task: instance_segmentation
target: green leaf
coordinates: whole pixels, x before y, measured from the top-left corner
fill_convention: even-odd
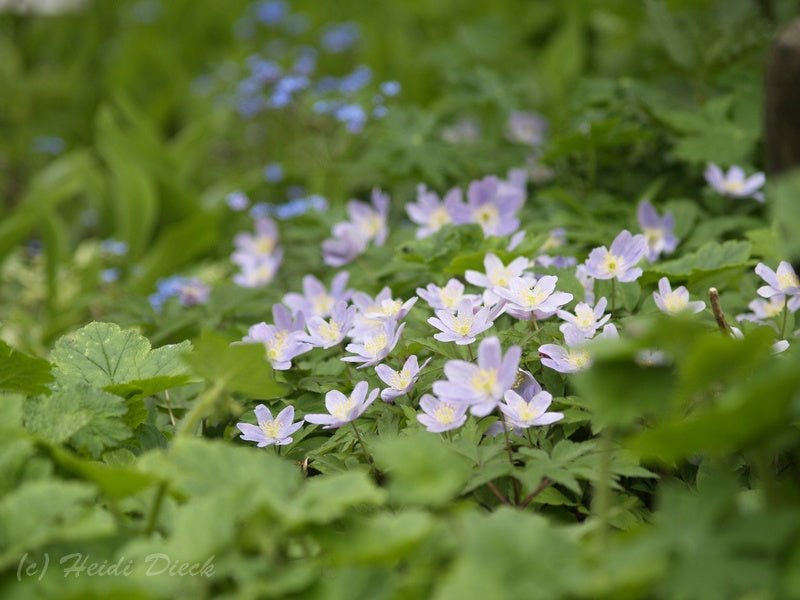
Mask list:
[[[771,214],[777,237],[778,246],[781,256],[789,260],[795,260],[800,258],[800,239],[797,233],[797,225],[800,221],[800,181],[800,172],[794,172],[770,182],[767,189],[768,205],[772,207]]]
[[[361,472],[346,472],[311,478],[291,505],[291,512],[286,516],[290,521],[298,524],[305,523],[325,524],[345,516],[355,507],[383,505],[387,495],[385,491],[375,486],[368,476]]]
[[[181,357],[191,349],[189,341],[152,350],[148,340],[135,330],[124,330],[114,323],[93,322],[78,330],[59,339],[51,354],[57,384],[63,386],[86,384],[100,388],[122,384],[131,384],[145,390],[149,385],[154,389],[165,383],[164,377],[188,375]],[[127,387],[121,389],[126,392],[130,391]],[[143,380],[156,379],[148,383]]]
[[[402,437],[377,440],[370,445],[376,464],[389,477],[389,492],[393,501],[404,504],[419,505],[440,505],[449,501],[458,494],[470,478],[472,467],[471,462],[437,436],[421,430]]]
[[[698,60],[691,42],[684,27],[680,25],[667,8],[666,4],[660,0],[647,0],[645,4],[649,27],[660,40],[672,61],[677,65],[686,69],[692,69]]]
[[[42,359],[29,356],[12,348],[0,339],[0,390],[23,393],[29,395],[49,393],[48,385],[53,381],[50,363]]]
[[[751,250],[751,242],[741,241],[727,241],[722,243],[708,242],[695,252],[673,260],[657,263],[645,272],[646,282],[653,281],[663,276],[682,279],[691,279],[730,269],[740,269],[750,266],[748,260]]]
[[[85,449],[95,457],[99,457],[104,449],[115,446],[131,436],[132,432],[124,423],[121,418],[126,412],[125,402],[122,398],[86,385],[79,385],[58,390],[50,396],[30,398],[25,404],[25,425],[28,430],[55,444],[70,440],[71,444],[79,449]]]
[[[51,541],[72,538],[76,540],[108,535],[114,532],[113,518],[94,506],[96,492],[93,487],[82,483],[51,480],[40,480],[23,483],[20,487],[0,499],[0,568],[18,564],[23,553],[37,548]]]
[[[211,382],[221,383],[225,389],[243,394],[253,399],[269,399],[281,397],[287,392],[287,388],[275,381],[272,368],[266,358],[263,344],[232,344],[233,340],[213,331],[204,331],[198,341],[194,352],[186,357],[186,361],[196,374]]]
[[[93,483],[102,490],[104,494],[111,498],[117,499],[127,497],[135,494],[154,484],[157,480],[152,476],[129,466],[112,466],[102,463],[83,460],[69,452],[57,446],[51,446],[50,451],[55,462],[64,469],[76,474]]]

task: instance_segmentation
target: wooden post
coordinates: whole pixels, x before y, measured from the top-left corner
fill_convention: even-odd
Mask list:
[[[766,136],[765,145],[768,174],[779,174],[800,167],[800,19],[796,19],[783,31],[773,45],[767,64],[765,79],[765,118]]]

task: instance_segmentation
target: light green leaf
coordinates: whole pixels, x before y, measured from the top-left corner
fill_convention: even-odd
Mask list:
[[[29,395],[49,393],[48,385],[53,381],[50,363],[42,359],[29,356],[12,348],[0,339],[0,390],[23,393]]]

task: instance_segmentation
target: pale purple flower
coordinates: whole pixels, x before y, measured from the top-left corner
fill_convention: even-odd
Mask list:
[[[553,314],[562,306],[573,300],[572,294],[554,291],[558,280],[557,276],[547,275],[537,280],[530,277],[513,277],[506,287],[496,287],[494,292],[509,303],[509,308],[529,317],[535,311],[541,314]]]
[[[561,247],[566,241],[566,230],[562,227],[551,229],[548,237],[539,249],[542,252],[546,252]]]
[[[577,260],[575,257],[567,256],[551,256],[543,254],[536,257],[535,261],[539,263],[543,267],[547,268],[552,267],[563,269],[573,267],[577,265]]]
[[[517,377],[517,371],[521,355],[521,347],[512,345],[504,356],[498,337],[491,337],[483,340],[478,347],[477,365],[466,361],[451,360],[446,363],[444,369],[448,381],[438,381],[433,384],[433,393],[444,400],[467,403],[470,407],[472,414],[480,417],[485,416],[495,409],[506,391],[512,387]]]
[[[426,427],[427,431],[434,433],[439,433],[459,428],[466,422],[466,415],[467,405],[454,400],[446,400],[440,399],[430,394],[424,394],[420,400],[420,408],[425,412],[417,415],[417,420]]]
[[[340,271],[332,280],[330,293],[326,288],[317,278],[311,275],[306,275],[303,279],[303,294],[289,293],[283,297],[283,303],[295,314],[301,311],[308,317],[313,316],[325,317],[330,315],[333,308],[337,302],[349,300],[354,291],[346,288],[349,273]]]
[[[399,299],[393,299],[391,289],[385,286],[374,298],[362,292],[355,292],[352,298],[353,304],[359,309],[353,327],[349,335],[355,340],[361,340],[369,333],[376,329],[382,330],[385,321],[390,320],[398,322],[405,317],[417,300],[415,296],[404,302]]]
[[[275,325],[269,325],[263,322],[252,326],[248,329],[248,334],[242,339],[242,343],[263,343],[266,356],[275,370],[286,370],[291,368],[291,362],[295,357],[312,349],[312,344],[306,343],[304,333],[300,331],[288,331]]]
[[[271,412],[265,405],[260,404],[254,409],[258,425],[242,422],[238,423],[237,427],[241,433],[240,438],[247,441],[257,442],[257,447],[265,447],[269,445],[286,445],[292,442],[292,435],[302,427],[303,421],[292,423],[294,416],[294,409],[291,405],[285,408],[273,419]]]
[[[476,307],[480,305],[481,301],[481,297],[473,294],[464,294],[464,284],[457,279],[451,278],[444,287],[439,287],[433,284],[428,284],[426,288],[416,288],[417,295],[425,301],[433,309],[455,310],[461,304],[462,300],[469,300]]]
[[[779,340],[772,344],[771,349],[775,355],[784,352],[789,346],[789,342],[786,340]],[[743,332],[738,328],[734,326],[730,327],[731,334],[734,339],[741,340],[745,339]]]
[[[346,351],[353,355],[341,358],[344,362],[352,362],[363,363],[357,368],[363,368],[377,364],[387,357],[397,344],[405,327],[405,323],[398,326],[395,321],[385,321],[382,328],[378,328],[368,331],[360,341],[346,345]]]
[[[530,399],[542,391],[542,387],[529,371],[520,368],[517,373],[517,377],[511,389],[525,399]],[[503,434],[505,430],[509,430],[516,434],[521,436],[524,432],[522,428],[512,423],[506,415],[501,414],[501,419],[494,423],[485,431],[485,435],[492,436]]]
[[[513,141],[528,145],[534,147],[541,145],[548,128],[548,123],[542,116],[534,112],[518,111],[514,111],[509,116],[507,126],[507,136]]]
[[[689,292],[685,286],[681,286],[673,290],[667,277],[662,277],[658,283],[659,292],[653,292],[653,298],[658,308],[664,313],[673,315],[684,311],[688,311],[694,313],[698,313],[705,309],[705,303],[702,301],[689,301]]]
[[[647,200],[643,200],[639,205],[637,211],[638,223],[647,242],[647,252],[646,257],[648,261],[653,262],[662,254],[671,254],[675,249],[679,241],[674,233],[674,219],[671,213],[667,213],[661,218],[652,204]]]
[[[283,252],[281,248],[277,248],[271,255],[254,255],[242,254],[238,256],[240,271],[233,278],[234,283],[242,287],[253,288],[262,287],[268,284],[273,280],[282,261],[283,256]]]
[[[382,246],[388,234],[387,222],[390,200],[388,195],[382,192],[377,188],[373,188],[371,198],[371,203],[355,200],[348,202],[347,209],[351,222],[365,239],[372,241],[378,246]]]
[[[621,282],[629,282],[634,281],[642,275],[642,269],[636,267],[647,251],[647,240],[643,234],[632,235],[628,230],[623,230],[615,239],[612,244],[610,250],[603,246],[592,250],[585,264],[588,275],[598,279],[610,279],[615,278]]]
[[[506,247],[506,251],[510,252],[514,250],[521,244],[524,239],[526,235],[526,230],[520,230],[513,234],[510,239]]]
[[[416,233],[416,238],[424,238],[439,230],[445,225],[451,223],[463,223],[466,219],[466,208],[463,201],[461,189],[454,187],[448,192],[441,201],[436,193],[427,190],[426,186],[421,184],[417,190],[417,203],[406,203],[406,210],[411,220],[420,226]]]
[[[326,320],[322,317],[315,315],[310,317],[307,322],[308,333],[302,339],[316,347],[330,348],[342,342],[350,329],[356,313],[356,307],[349,306],[343,301],[339,301],[333,307],[330,318]]]
[[[578,329],[585,337],[590,338],[594,336],[597,330],[605,324],[610,318],[610,314],[604,315],[607,304],[606,297],[601,297],[594,307],[586,303],[578,303],[575,307],[574,314],[564,310],[558,310],[557,315],[563,320],[567,322],[561,326],[569,325]]]
[[[538,351],[540,356],[542,365],[562,373],[573,373],[588,368],[591,364],[591,356],[586,346],[587,339],[577,327],[569,326],[563,329],[566,348],[555,344],[545,344],[539,347]],[[614,324],[606,324],[601,333],[594,339],[605,338],[619,338],[618,333]]]
[[[512,168],[507,171],[506,179],[507,183],[519,189],[524,193],[527,189],[528,178],[529,174],[526,168]]]
[[[377,388],[368,392],[368,384],[365,380],[356,384],[350,396],[345,396],[342,392],[335,390],[330,391],[326,394],[325,405],[329,414],[321,413],[307,414],[304,421],[315,424],[323,425],[325,429],[337,428],[353,421],[366,411],[377,397],[379,392]]]
[[[559,412],[546,412],[552,401],[552,394],[542,390],[527,400],[513,390],[507,390],[504,395],[504,402],[500,403],[499,408],[513,427],[524,429],[534,426],[540,426],[549,425],[563,419],[564,414]]]
[[[516,217],[516,213],[522,206],[525,200],[525,193],[517,187],[494,176],[487,176],[482,179],[471,182],[467,193],[468,201],[467,213],[469,222],[479,224],[483,230],[485,237],[510,235],[519,228],[519,221]]]
[[[305,317],[304,312],[300,311],[293,315],[284,304],[275,303],[272,308],[273,322],[278,329],[287,333],[298,332],[305,332]]]
[[[197,278],[188,278],[180,288],[178,292],[179,302],[184,306],[188,306],[200,304],[205,304],[209,298],[211,290],[210,286]]]
[[[785,261],[781,261],[776,271],[774,271],[762,263],[758,263],[755,269],[756,274],[760,276],[768,285],[760,287],[757,291],[758,295],[766,298],[770,298],[776,295],[784,295],[793,296],[800,295],[800,281],[791,265]]]
[[[506,267],[496,255],[489,253],[484,258],[485,274],[470,269],[465,272],[465,279],[472,284],[486,289],[483,295],[485,306],[492,306],[501,300],[495,290],[500,287],[506,287],[513,278],[522,276],[525,271],[530,265],[530,261],[524,257],[517,257]]]
[[[416,355],[411,355],[405,362],[401,370],[397,371],[384,364],[380,364],[375,367],[375,371],[379,378],[390,387],[381,390],[381,398],[386,402],[393,402],[396,398],[407,394],[413,387],[419,377],[419,373],[428,363],[431,359],[429,358],[419,365]]]
[[[323,262],[328,266],[338,267],[348,264],[366,251],[369,240],[352,222],[346,221],[335,224],[332,229],[333,237],[327,239],[322,242]]]
[[[764,173],[758,172],[747,178],[744,171],[740,166],[732,166],[725,174],[718,165],[710,162],[704,174],[707,183],[719,194],[735,198],[744,198],[751,197],[760,202],[764,202],[764,194],[760,191],[766,181]]]
[[[399,321],[406,317],[408,313],[418,299],[416,295],[405,301],[401,299],[395,299],[391,297],[391,289],[387,287],[381,291],[388,292],[388,297],[381,298],[379,304],[377,301],[364,312],[364,316],[368,319],[373,319],[381,322],[389,320]]]
[[[244,263],[251,262],[253,258],[258,258],[267,257],[273,254],[276,250],[278,243],[278,230],[275,222],[268,218],[260,218],[255,221],[255,233],[238,233],[234,239],[234,244],[237,250],[232,255],[231,259],[236,265],[244,266]]]
[[[458,121],[442,129],[441,134],[441,138],[446,142],[450,144],[473,144],[478,140],[481,134],[481,130],[480,125],[473,119],[467,118],[463,118]]]
[[[785,305],[791,312],[796,312],[800,306],[800,296],[791,296],[787,304],[785,295],[775,295],[767,299],[757,299],[750,302],[748,306],[752,312],[740,314],[736,316],[736,321],[750,321],[762,324],[765,320],[777,317],[781,314]]]
[[[428,322],[441,331],[433,336],[437,341],[448,342],[454,342],[458,345],[467,345],[473,343],[478,335],[491,328],[495,320],[506,307],[499,305],[495,308],[484,307],[476,311],[472,302],[465,298],[459,306],[457,313],[446,310],[435,310],[436,317],[428,318]]]

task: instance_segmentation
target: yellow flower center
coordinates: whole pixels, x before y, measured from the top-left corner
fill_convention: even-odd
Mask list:
[[[664,241],[664,233],[662,229],[658,228],[644,228],[644,234],[646,238],[648,246],[653,246],[660,242]]]
[[[268,438],[279,439],[281,429],[279,424],[275,421],[259,424],[260,428]]]
[[[536,291],[535,289],[532,289],[523,291],[523,298],[528,306],[534,306],[539,304],[546,299],[546,294],[540,291]]]
[[[328,294],[321,294],[313,298],[312,305],[312,309],[315,315],[322,316],[330,313],[334,303],[334,299]]]
[[[784,301],[776,302],[772,300],[763,304],[763,310],[764,314],[768,317],[772,317],[776,316],[781,313],[783,309]]]
[[[352,410],[355,405],[355,402],[352,397],[348,397],[344,402],[330,410],[330,414],[340,420],[344,420],[348,418],[348,413]]]
[[[257,237],[254,245],[255,249],[258,254],[271,254],[275,246],[275,242],[274,239],[268,236],[260,236]]]
[[[369,237],[375,237],[380,232],[383,227],[383,220],[380,214],[374,213],[362,221],[361,222],[361,230]]]
[[[784,272],[776,276],[781,290],[785,290],[788,288],[800,286],[800,282],[796,274],[792,272]]]
[[[743,192],[744,188],[744,182],[740,180],[725,180],[722,185],[723,189],[727,192],[733,194],[739,194]]]
[[[451,218],[449,214],[445,208],[441,207],[431,213],[429,218],[428,225],[433,229],[438,230],[443,226],[451,222]]]
[[[591,359],[588,351],[580,349],[572,349],[569,353],[567,360],[574,368],[578,369],[582,369],[589,365]]]
[[[511,275],[506,268],[499,268],[487,273],[488,278],[491,284],[494,286],[504,287],[508,285]]]
[[[576,318],[576,322],[580,328],[585,328],[590,327],[595,324],[596,320],[593,309],[584,305],[578,305],[575,310]]]
[[[460,335],[464,336],[468,335],[472,327],[474,319],[471,315],[467,315],[463,317],[459,316],[454,317],[453,330]]]
[[[461,300],[463,296],[462,294],[457,294],[450,291],[445,288],[440,290],[440,301],[443,307],[449,309],[453,309],[457,307]]]
[[[491,395],[494,391],[497,378],[497,369],[481,369],[471,378],[471,385],[474,390],[482,394]]]
[[[605,257],[601,265],[601,269],[609,274],[616,275],[619,269],[620,257],[616,256],[609,252]]]
[[[383,314],[390,317],[398,314],[401,309],[403,305],[403,302],[399,300],[387,300],[382,303],[382,305],[379,311]]]
[[[519,409],[518,414],[521,420],[525,421],[532,420],[538,417],[542,414],[542,411],[536,409],[530,404],[526,403]]]
[[[364,350],[371,356],[375,356],[385,348],[388,342],[386,335],[381,333],[367,339],[364,343]]]
[[[283,353],[286,337],[285,332],[277,335],[273,340],[267,342],[266,349],[266,355],[269,361],[278,360]]]
[[[495,224],[499,221],[499,212],[495,206],[488,204],[482,206],[475,211],[474,216],[476,222],[482,226],[491,226]]]
[[[409,371],[404,369],[398,373],[392,375],[390,379],[390,384],[393,389],[400,390],[404,390],[410,385],[412,377]]]
[[[670,292],[663,297],[663,301],[666,311],[670,313],[676,313],[685,309],[688,304],[688,300],[684,297],[678,295],[674,292]]]
[[[329,341],[335,341],[339,339],[341,335],[341,329],[339,325],[335,321],[331,320],[323,323],[319,326],[319,333],[321,337]]]
[[[455,419],[455,411],[453,407],[447,404],[442,404],[436,408],[433,414],[434,419],[438,422],[443,425],[448,425],[452,423]]]

